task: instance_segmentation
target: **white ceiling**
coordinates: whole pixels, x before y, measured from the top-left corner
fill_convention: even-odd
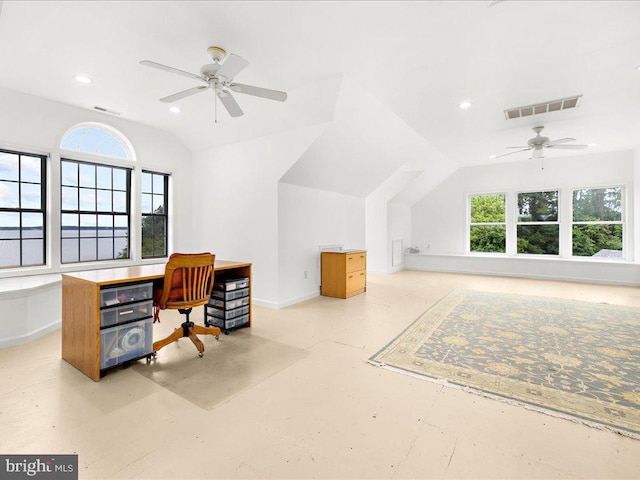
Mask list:
[[[464,165],[490,162],[489,156],[508,152],[504,147],[526,143],[535,125],[545,125],[544,134],[552,139],[572,136],[579,143],[597,143],[587,152],[632,149],[640,143],[640,57],[640,2],[578,1],[349,2],[67,1],[4,1],[0,15],[0,86],[85,108],[102,107],[121,112],[124,118],[174,132],[190,149],[197,150],[325,121],[334,107],[325,103],[335,97],[309,85],[322,85],[322,80],[340,75],[362,87],[453,162]],[[248,59],[249,65],[235,81],[289,92],[289,99],[284,104],[239,94],[234,95],[246,115],[231,119],[219,104],[217,125],[213,123],[213,95],[207,92],[177,102],[184,112],[175,116],[157,99],[197,85],[197,81],[141,66],[139,60],[151,60],[195,73],[209,60],[205,50],[214,44]],[[506,121],[503,109],[582,94],[580,108]],[[81,73],[94,79],[91,85],[79,85],[71,77]],[[501,159],[518,161],[529,157],[526,152]],[[469,99],[473,107],[461,111],[456,104]],[[576,155],[576,151],[555,151],[546,156]]]

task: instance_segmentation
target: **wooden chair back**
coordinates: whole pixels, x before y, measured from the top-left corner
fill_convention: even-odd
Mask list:
[[[173,254],[166,265],[164,279],[162,295],[158,303],[159,309],[184,309],[191,308],[206,304],[209,300],[214,281],[214,273],[215,255],[208,253],[200,254]]]

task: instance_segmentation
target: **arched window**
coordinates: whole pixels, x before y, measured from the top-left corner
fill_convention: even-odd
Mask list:
[[[117,159],[128,160],[135,160],[132,146],[128,140],[121,134],[117,131],[105,125],[94,123],[83,123],[73,127],[64,135],[60,145],[62,149],[69,151],[73,151],[109,157]]]

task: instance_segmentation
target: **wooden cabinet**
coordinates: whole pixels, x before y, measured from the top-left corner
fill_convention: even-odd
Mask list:
[[[338,251],[325,251],[321,252],[321,295],[340,298],[348,298],[366,291],[366,251],[362,250],[343,250]]]

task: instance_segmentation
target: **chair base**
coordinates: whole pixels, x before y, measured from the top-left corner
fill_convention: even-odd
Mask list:
[[[188,337],[194,344],[198,350],[199,357],[202,357],[204,352],[204,344],[196,335],[214,335],[218,340],[221,330],[217,327],[206,327],[199,325],[197,325],[190,321],[186,321],[182,323],[181,327],[176,329],[172,334],[163,339],[153,343],[153,352],[155,353],[165,346],[178,340],[181,338]]]

